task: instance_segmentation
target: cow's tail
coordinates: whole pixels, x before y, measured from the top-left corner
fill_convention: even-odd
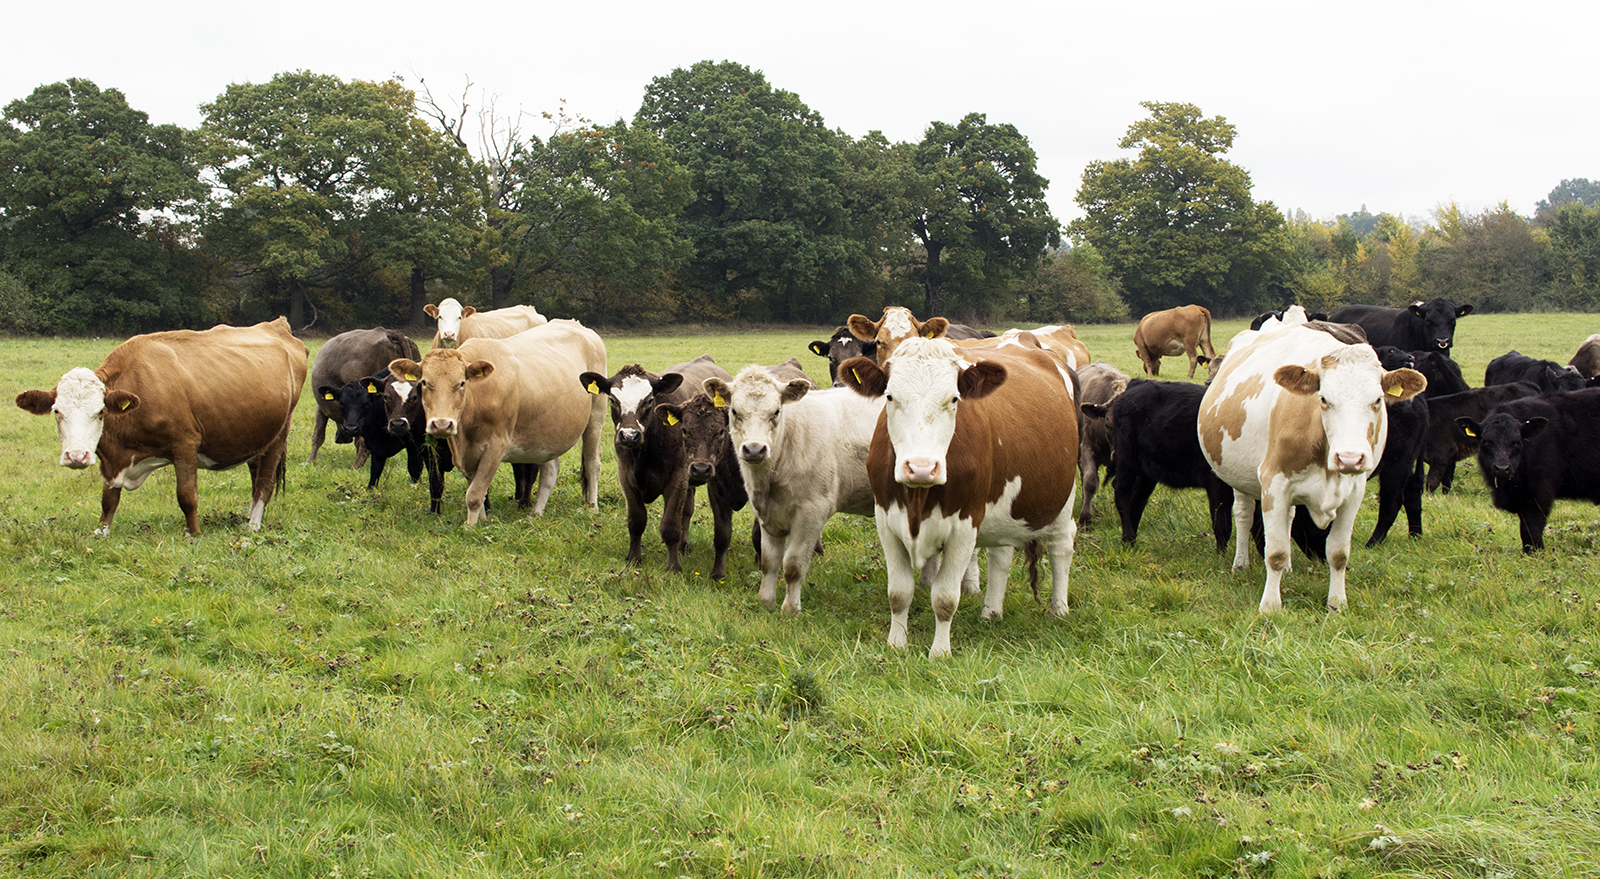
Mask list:
[[[1039,561],[1042,554],[1042,542],[1038,538],[1026,542],[1024,546],[1026,559],[1029,571],[1029,583],[1036,605],[1039,600],[1038,582],[1039,578]]]

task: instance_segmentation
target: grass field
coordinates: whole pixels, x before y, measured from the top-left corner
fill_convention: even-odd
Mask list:
[[[396,461],[373,493],[347,446],[330,445],[307,467],[312,405],[298,408],[287,482],[255,534],[246,527],[246,470],[200,474],[201,536],[186,536],[168,468],[125,496],[108,540],[96,538],[99,474],[59,469],[52,423],[10,406],[0,420],[0,861],[12,875],[77,877],[638,876],[651,877],[1600,876],[1600,647],[1594,506],[1557,502],[1543,555],[1520,554],[1516,518],[1491,508],[1475,467],[1463,464],[1455,494],[1425,498],[1425,536],[1408,540],[1402,522],[1375,551],[1361,547],[1375,520],[1373,492],[1357,525],[1346,613],[1323,611],[1327,569],[1296,555],[1280,615],[1257,615],[1263,566],[1235,576],[1212,547],[1201,492],[1156,491],[1136,545],[1123,546],[1108,491],[1099,520],[1079,533],[1069,617],[1045,618],[1026,588],[1012,588],[1003,621],[979,620],[980,601],[962,602],[948,660],[927,661],[933,615],[919,592],[905,653],[888,650],[882,557],[868,519],[835,519],[811,573],[802,617],[783,618],[760,607],[749,543],[736,541],[725,582],[709,581],[710,524],[701,502],[683,575],[668,575],[653,518],[642,568],[623,566],[627,530],[609,447],[598,514],[582,506],[573,453],[542,519],[527,519],[510,501],[509,472],[494,483],[495,511],[475,530],[462,529],[462,478],[448,476],[444,514],[433,518]],[[710,351],[727,368],[797,356],[820,379],[827,367],[803,348],[833,328],[607,339],[612,370],[636,360],[654,369]],[[1456,357],[1474,385],[1490,357],[1512,348],[1563,362],[1597,325],[1584,315],[1469,316],[1460,322]],[[0,354],[7,394],[52,384],[72,365],[96,365],[118,340],[9,340]],[[1137,376],[1131,325],[1079,328],[1092,352]],[[1218,323],[1219,344],[1243,326]]]

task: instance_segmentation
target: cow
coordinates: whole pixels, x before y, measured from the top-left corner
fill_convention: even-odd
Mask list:
[[[702,388],[714,399],[723,400],[728,414],[730,437],[761,535],[759,600],[770,609],[777,608],[777,585],[780,575],[786,587],[781,611],[797,615],[802,609],[802,590],[814,552],[829,518],[837,513],[872,517],[875,506],[866,466],[872,435],[883,405],[881,398],[866,398],[845,387],[814,392],[808,380],[775,376],[767,367],[746,367],[730,381],[706,378]]]
[[[1429,423],[1429,414],[1425,387],[1422,393],[1408,400],[1396,401],[1386,395],[1389,428],[1381,459],[1371,476],[1378,482],[1378,515],[1376,525],[1366,544],[1366,548],[1373,548],[1383,541],[1403,508],[1407,515],[1408,533],[1414,537],[1422,535],[1422,499],[1425,473],[1424,460]],[[1414,367],[1416,359],[1413,354],[1391,346],[1378,346],[1375,351],[1384,370]],[[1434,357],[1433,352],[1422,352]]]
[[[1088,366],[1092,360],[1089,349],[1076,335],[1075,328],[1069,325],[1049,325],[1030,330],[1011,328],[997,335],[991,333],[981,338],[961,339],[951,339],[958,348],[986,348],[1012,344],[1020,344],[1026,347],[1041,347],[1056,354],[1069,368],[1076,370]]]
[[[1413,368],[1422,373],[1429,383],[1422,396],[1430,398],[1465,392],[1470,389],[1463,376],[1459,365],[1452,359],[1437,351],[1423,350],[1414,350],[1409,352],[1413,361]]]
[[[1600,388],[1527,397],[1500,405],[1481,420],[1464,416],[1457,418],[1455,426],[1478,443],[1477,458],[1494,507],[1517,514],[1523,552],[1530,553],[1544,549],[1543,535],[1553,503],[1558,498],[1587,500],[1600,505],[1600,460],[1588,447],[1600,425]]]
[[[584,501],[591,509],[597,509],[604,403],[585,394],[574,379],[586,370],[605,369],[606,350],[599,336],[576,321],[558,319],[504,339],[471,338],[454,348],[432,348],[420,362],[398,359],[390,363],[391,374],[417,383],[430,435],[448,440],[454,464],[467,479],[465,528],[474,526],[485,513],[485,503],[494,474],[502,461],[539,465],[538,490],[531,513],[541,516],[559,472],[561,455],[581,442],[581,478]]]
[[[1161,357],[1187,354],[1189,362],[1188,378],[1193,379],[1197,366],[1206,364],[1217,355],[1211,341],[1211,314],[1205,307],[1192,304],[1146,314],[1139,322],[1134,333],[1135,353],[1143,364],[1145,375],[1158,376]]]
[[[1538,386],[1543,393],[1552,393],[1582,390],[1586,385],[1586,378],[1574,367],[1560,365],[1553,361],[1532,358],[1513,350],[1492,359],[1485,370],[1485,386],[1526,382]]]
[[[383,401],[386,420],[386,428],[391,435],[403,438],[420,459],[428,475],[431,514],[440,514],[443,489],[443,474],[454,469],[453,460],[447,439],[427,435],[425,413],[422,405],[420,392],[415,382],[409,382],[391,375],[383,385]],[[521,468],[534,465],[513,464],[514,475]],[[525,481],[527,477],[518,473],[517,482]],[[489,499],[485,498],[485,510],[489,510]],[[413,471],[413,482],[418,478]]]
[[[657,403],[655,416],[681,431],[684,463],[688,474],[689,498],[687,507],[692,508],[694,490],[704,485],[712,514],[714,561],[710,576],[716,581],[726,577],[726,556],[731,543],[733,513],[747,505],[748,497],[729,436],[728,415],[724,407],[706,393],[697,393],[687,403]]]
[[[860,356],[876,357],[876,342],[858,340],[848,326],[840,326],[829,339],[813,341],[807,347],[811,352],[828,360],[830,384],[834,387],[843,387],[837,377],[839,364],[853,357]]]
[[[1592,381],[1600,375],[1600,332],[1590,336],[1580,345],[1568,365],[1575,369],[1588,380]]]
[[[393,383],[386,367],[372,375],[350,381],[340,387],[325,385],[315,389],[319,400],[332,400],[341,410],[340,432],[362,441],[369,455],[370,473],[367,490],[375,489],[389,458],[407,451],[407,467],[413,483],[419,481],[423,466],[423,459],[411,444],[409,435],[397,436],[390,433],[384,402],[385,386]]]
[[[1007,573],[1015,546],[1029,546],[1029,559],[1036,564],[1036,541],[1043,541],[1051,561],[1052,589],[1047,612],[1059,616],[1068,613],[1068,585],[1076,531],[1073,509],[1078,446],[1076,408],[1071,372],[1049,352],[1013,347],[962,351],[946,339],[906,339],[883,367],[868,358],[856,358],[841,365],[840,376],[857,393],[886,400],[875,426],[866,466],[874,496],[874,516],[884,553],[891,613],[888,644],[903,650],[916,569],[937,558],[940,571],[928,582],[936,625],[929,658],[949,654],[951,621],[962,593],[962,581],[977,546],[989,546],[990,577],[982,614],[992,619],[1002,616]]]
[[[925,321],[918,321],[908,308],[889,305],[877,322],[859,314],[852,314],[846,325],[857,340],[874,343],[873,356],[879,364],[886,362],[900,342],[912,337],[945,338],[955,341],[969,339],[991,338],[995,335],[964,325],[951,323],[944,317],[932,317]]]
[[[1455,426],[1457,419],[1463,416],[1481,420],[1494,408],[1509,401],[1539,394],[1541,390],[1535,385],[1521,382],[1474,389],[1454,394],[1425,398],[1429,409],[1429,425],[1423,456],[1427,469],[1425,487],[1428,492],[1440,490],[1448,494],[1452,488],[1456,462],[1476,455],[1478,446],[1476,440],[1460,432]]]
[[[1206,491],[1213,533],[1219,553],[1224,551],[1232,531],[1233,489],[1218,477],[1202,453],[1195,428],[1205,387],[1185,382],[1133,379],[1108,408],[1113,458],[1117,465],[1111,481],[1124,544],[1135,542],[1142,516],[1157,484],[1175,488],[1201,488]]]
[[[1451,352],[1457,319],[1473,312],[1473,305],[1458,305],[1446,298],[1436,298],[1425,303],[1417,302],[1403,308],[1356,304],[1343,306],[1330,315],[1329,321],[1360,324],[1365,330],[1369,343],[1375,345],[1393,345],[1408,351],[1423,350],[1439,351],[1449,358]]]
[[[104,481],[97,535],[107,536],[124,489],[137,490],[154,471],[171,464],[176,470],[176,496],[190,535],[198,535],[198,470],[225,470],[247,463],[253,490],[247,525],[254,531],[261,530],[264,511],[282,474],[292,417],[308,372],[308,348],[290,333],[285,317],[247,327],[218,326],[204,331],[179,330],[135,336],[116,346],[97,369],[73,368],[50,390],[29,390],[16,395],[17,407],[38,416],[54,412],[61,451],[58,463],[71,469],[85,469],[98,463]]]
[[[1082,504],[1078,519],[1080,527],[1089,526],[1092,517],[1094,497],[1100,486],[1099,467],[1106,466],[1108,478],[1112,478],[1114,462],[1111,427],[1105,412],[1129,384],[1130,378],[1114,366],[1104,361],[1096,361],[1077,371],[1080,387],[1080,410],[1078,416],[1079,442],[1079,471],[1084,491]],[[1089,407],[1099,407],[1098,413]]]
[[[406,357],[415,359],[421,356],[417,344],[401,332],[378,327],[372,329],[354,330],[339,334],[325,342],[317,353],[311,368],[311,386],[314,390],[326,387],[338,388],[384,369],[392,359]],[[350,443],[355,438],[342,429],[342,413],[338,402],[317,393],[311,450],[306,463],[314,463],[325,440],[327,423],[335,422],[335,443]],[[367,451],[358,444],[354,467],[359,467],[367,458]]]
[[[1249,329],[1258,331],[1267,328],[1273,328],[1277,326],[1268,327],[1268,323],[1275,320],[1284,325],[1291,325],[1303,323],[1314,320],[1319,321],[1328,321],[1328,314],[1321,312],[1307,313],[1303,306],[1295,304],[1281,310],[1273,310],[1262,313],[1252,320]]]
[[[706,377],[730,378],[708,353],[694,360],[674,365],[660,375],[648,372],[639,364],[629,364],[610,377],[596,371],[583,372],[578,378],[583,389],[608,403],[615,429],[614,441],[619,481],[625,500],[630,543],[625,562],[643,564],[642,536],[648,521],[648,505],[660,497],[664,503],[659,531],[668,555],[667,570],[681,573],[680,553],[686,546],[693,501],[682,431],[655,414],[660,404],[682,405],[694,397]]]
[[[1346,605],[1345,580],[1354,523],[1369,475],[1378,463],[1387,438],[1388,423],[1385,399],[1406,400],[1420,393],[1426,383],[1421,374],[1407,368],[1385,372],[1370,345],[1348,345],[1328,334],[1302,326],[1264,332],[1241,350],[1231,351],[1229,361],[1203,395],[1197,430],[1202,450],[1217,475],[1234,488],[1234,525],[1238,535],[1248,529],[1259,500],[1263,519],[1267,579],[1258,608],[1263,613],[1281,610],[1280,581],[1289,563],[1289,542],[1294,506],[1305,506],[1315,526],[1330,529],[1327,547],[1330,576],[1326,605],[1334,610]],[[1248,542],[1236,540],[1235,572],[1249,567]]]
[[[533,306],[519,305],[481,312],[470,306],[464,306],[455,298],[446,298],[436,305],[430,303],[424,306],[425,314],[437,320],[437,328],[429,348],[454,348],[471,338],[506,338],[548,322]]]

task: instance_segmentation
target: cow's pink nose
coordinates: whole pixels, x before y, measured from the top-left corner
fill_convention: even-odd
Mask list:
[[[902,476],[900,482],[911,485],[929,485],[942,484],[943,478],[941,462],[928,459],[908,459],[905,463]]]
[[[1366,455],[1360,452],[1341,452],[1336,455],[1336,463],[1341,472],[1355,472],[1362,469]]]
[[[84,450],[70,450],[63,452],[60,463],[64,466],[74,469],[85,469],[92,463],[92,452]]]
[[[456,432],[456,421],[453,419],[440,417],[431,419],[428,423],[427,429],[427,433],[435,435],[454,435]]]

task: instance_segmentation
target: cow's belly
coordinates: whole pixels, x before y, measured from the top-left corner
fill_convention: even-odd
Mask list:
[[[1169,341],[1161,348],[1160,353],[1164,356],[1174,356],[1186,353],[1186,349],[1182,340],[1174,339]]]
[[[985,514],[977,536],[978,545],[986,547],[1005,546],[1019,546],[1044,534],[1059,518],[1059,514],[1042,529],[1034,529],[1022,518],[1014,513],[1014,503],[1022,488],[1022,478],[1014,477],[1006,486],[997,500],[986,506]]]

